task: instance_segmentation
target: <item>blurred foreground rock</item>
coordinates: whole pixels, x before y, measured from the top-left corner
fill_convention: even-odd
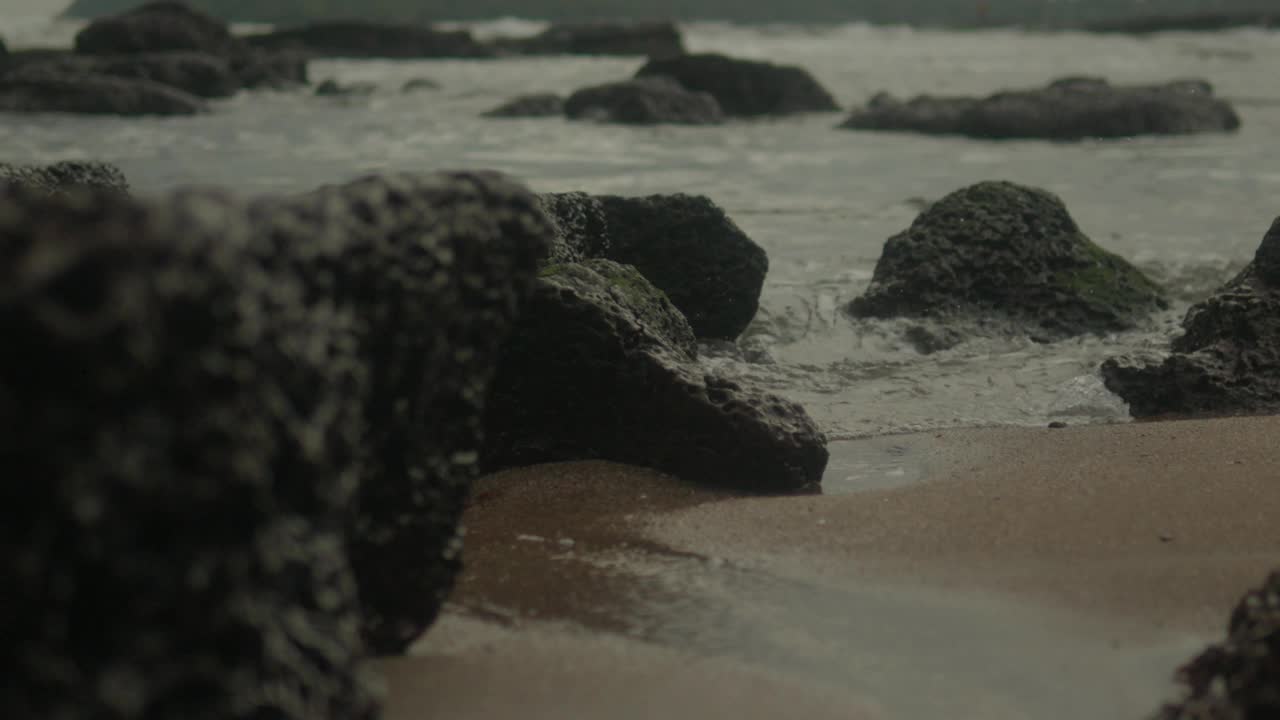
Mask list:
[[[0,162],[0,185],[14,185],[49,194],[61,194],[87,189],[118,193],[122,195],[128,194],[128,182],[120,169],[108,163],[87,161],[63,161],[44,166],[17,166]]]

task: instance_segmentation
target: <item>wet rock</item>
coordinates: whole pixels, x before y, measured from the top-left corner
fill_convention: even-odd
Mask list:
[[[317,85],[313,93],[318,96],[335,97],[365,96],[374,94],[378,87],[376,83],[368,82],[358,82],[347,85],[341,84],[333,79],[326,79]]]
[[[504,38],[495,42],[494,46],[502,51],[519,54],[538,55],[593,55],[642,56],[663,58],[684,54],[683,36],[672,22],[595,22],[556,24],[532,38]]]
[[[74,48],[79,53],[99,55],[185,51],[193,51],[222,56],[232,51],[235,43],[225,23],[182,3],[162,1],[145,4],[123,13],[94,20],[76,35]]]
[[[241,80],[226,58],[195,52],[167,52],[104,56],[92,56],[69,53],[59,54],[39,54],[21,62],[21,67],[28,71],[37,68],[67,75],[97,75],[144,80],[174,88],[198,97],[211,98],[229,97],[241,89]]]
[[[961,135],[986,139],[1043,139],[1064,140],[1235,131],[1241,122],[1230,104],[1214,97],[1211,86],[1203,80],[1182,80],[1159,85],[1114,86],[1099,78],[1065,78],[1040,89],[1001,92],[984,98],[922,96],[903,102],[883,92],[874,97],[865,108],[854,112],[841,126],[846,129],[903,131],[943,135]]]
[[[693,482],[764,492],[789,492],[816,489],[827,461],[825,438],[799,405],[705,371],[697,363],[694,336],[680,312],[635,269],[603,259],[545,267],[515,333],[503,350],[486,413],[485,467],[491,469],[558,460],[600,458],[657,468]]]
[[[1161,289],[1123,259],[1099,247],[1081,232],[1060,200],[1048,192],[1007,182],[982,182],[946,196],[920,215],[907,230],[887,240],[866,293],[852,301],[847,310],[855,317],[907,317],[962,324],[976,332],[997,331],[1025,334],[1039,341],[1051,341],[1087,333],[1101,333],[1130,329],[1166,304]]]
[[[288,89],[309,83],[308,57],[303,53],[288,51],[267,51],[244,48],[236,52],[229,57],[230,66],[246,89]]]
[[[1268,413],[1280,412],[1280,219],[1276,220],[1262,241],[1252,263],[1210,298],[1191,307],[1183,322],[1184,333],[1172,341],[1170,355],[1158,359],[1124,356],[1107,360],[1101,367],[1107,387],[1128,402],[1134,417],[1201,414]]]
[[[48,112],[123,115],[191,115],[206,111],[206,106],[199,98],[171,87],[147,80],[63,72],[34,66],[13,71],[0,76],[0,111],[33,113]]]
[[[468,31],[443,31],[424,26],[384,24],[358,21],[334,21],[317,23],[250,36],[243,38],[250,46],[263,49],[303,51],[321,57],[378,58],[488,57],[494,54],[492,50],[474,39]]]
[[[748,117],[840,110],[834,99],[806,70],[798,67],[732,58],[717,54],[690,54],[671,58],[653,59],[638,71],[637,77],[669,77],[691,91],[708,93],[716,99],[726,115]]]
[[[438,90],[442,86],[436,81],[429,78],[412,78],[401,85],[401,93],[407,93],[430,90]]]
[[[239,202],[215,191],[183,192],[147,204],[98,195],[56,198],[14,186],[0,189],[0,332],[22,353],[0,353],[0,450],[8,477],[41,479],[0,503],[0,581],[7,593],[0,625],[11,661],[0,701],[12,717],[273,718],[308,720],[373,718],[377,704],[360,676],[361,634],[375,651],[398,651],[433,618],[457,568],[457,520],[479,449],[480,407],[500,342],[545,250],[549,226],[528,192],[494,175],[372,178],[295,197]]]
[[[484,113],[483,117],[506,118],[563,116],[565,112],[565,101],[560,96],[552,93],[540,93],[521,96]]]
[[[698,338],[733,340],[743,332],[755,316],[768,265],[768,255],[708,198],[681,194],[640,197],[592,196],[581,193],[542,195],[544,208],[557,224],[559,241],[552,253],[553,262],[578,261],[589,258],[605,258],[635,267],[647,280],[661,290],[686,317]]]
[[[1260,588],[1250,591],[1238,604],[1230,617],[1226,641],[1211,646],[1178,671],[1178,679],[1184,690],[1184,698],[1166,706],[1154,716],[1154,720],[1198,720],[1206,718],[1244,720],[1259,720],[1280,717],[1280,571],[1271,574]]]
[[[1257,11],[1209,12],[1190,13],[1179,15],[1159,15],[1128,18],[1116,21],[1092,24],[1087,29],[1092,32],[1134,34],[1139,35],[1173,31],[1190,31],[1213,32],[1242,27],[1258,27],[1267,28],[1280,27],[1280,12],[1261,10]]]
[[[6,57],[9,53],[8,48],[5,42],[1,36],[0,39],[0,57]]]
[[[589,87],[574,92],[565,102],[565,113],[571,119],[586,119],[612,123],[645,125],[660,124],[685,124],[694,125],[717,124],[723,122],[723,114],[716,100],[707,93],[691,92],[668,78],[644,78]]]
[[[64,161],[44,166],[17,166],[0,162],[0,185],[20,185],[30,190],[52,195],[62,194],[80,189],[91,189],[106,193],[128,194],[129,187],[125,175],[115,166],[104,162]]]

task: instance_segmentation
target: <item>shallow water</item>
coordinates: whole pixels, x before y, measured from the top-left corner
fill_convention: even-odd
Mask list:
[[[1188,302],[1203,296],[1248,261],[1280,204],[1280,91],[1273,74],[1280,61],[1280,33],[1249,30],[1207,35],[1173,34],[1144,39],[1005,31],[962,33],[848,25],[829,28],[765,27],[701,24],[686,28],[690,48],[802,64],[849,107],[884,88],[903,96],[921,92],[976,93],[1036,84],[1067,74],[1098,74],[1122,82],[1204,76],[1237,105],[1245,125],[1239,134],[1064,144],[1036,142],[996,143],[835,130],[840,113],[703,128],[628,128],[543,120],[482,120],[476,115],[515,95],[535,91],[563,92],[634,73],[641,60],[568,58],[485,61],[326,61],[313,64],[312,78],[378,82],[382,90],[369,98],[338,100],[299,93],[257,93],[217,103],[211,115],[177,120],[0,116],[0,159],[33,163],[96,157],[120,164],[140,192],[156,192],[176,184],[221,184],[246,192],[290,192],[375,171],[490,167],[515,174],[540,191],[582,190],[626,194],[685,192],[706,194],[719,203],[770,254],[771,266],[757,322],[748,333],[770,347],[773,366],[709,359],[728,373],[753,378],[804,404],[835,438],[962,425],[1111,421],[1128,417],[1123,403],[1102,388],[1095,367],[1110,354],[1162,347]],[[923,203],[977,180],[997,178],[1042,186],[1060,195],[1089,236],[1170,283],[1179,302],[1143,331],[1039,345],[1023,339],[977,341],[926,358],[903,342],[895,322],[853,322],[839,309],[866,286],[884,240],[910,223]],[[69,43],[75,25],[13,15],[0,19],[0,33],[15,47]],[[442,90],[401,95],[402,82],[420,76],[438,80]],[[505,21],[480,28],[484,32],[534,32],[536,23]]]

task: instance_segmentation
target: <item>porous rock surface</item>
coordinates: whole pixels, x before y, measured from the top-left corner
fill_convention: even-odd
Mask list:
[[[639,197],[595,196],[579,193],[541,195],[545,210],[557,224],[557,241],[551,255],[553,262],[578,261],[589,258],[606,258],[635,267],[683,313],[699,339],[735,340],[755,317],[768,266],[768,255],[707,197],[678,194]]]
[[[1191,307],[1183,321],[1183,334],[1172,341],[1170,355],[1156,360],[1126,356],[1108,359],[1101,368],[1107,387],[1127,401],[1134,416],[1255,413],[1280,412],[1280,218],[1276,219],[1264,238],[1252,262],[1212,297]]]
[[[1178,671],[1178,678],[1184,689],[1184,697],[1177,702],[1164,706],[1152,720],[1267,720],[1280,716],[1280,571],[1270,575],[1261,587],[1247,593],[1230,616],[1226,640],[1211,646]]]
[[[603,259],[545,267],[515,333],[503,350],[486,412],[487,437],[484,461],[487,470],[548,461],[596,458],[653,467],[689,481],[753,491],[780,493],[817,489],[827,461],[826,438],[800,406],[750,386],[709,373],[697,364],[695,336],[680,312],[634,268]]]
[[[126,177],[116,166],[107,163],[87,161],[63,161],[44,166],[25,166],[0,163],[0,184],[22,185],[26,188],[49,194],[61,194],[87,188],[127,195],[129,187]]]
[[[768,116],[810,112],[835,111],[840,109],[831,94],[805,69],[759,61],[739,59],[711,53],[651,59],[637,73],[637,77],[669,77],[690,91],[707,93],[714,97],[726,115],[744,117]]]
[[[848,310],[854,317],[905,317],[967,323],[977,332],[986,327],[995,332],[1024,334],[1043,342],[1089,333],[1102,333],[1130,329],[1166,304],[1161,289],[1125,260],[1097,246],[1082,233],[1059,198],[1043,190],[1000,181],[988,181],[964,188],[941,199],[918,216],[909,229],[887,240],[867,291],[849,304]]]
[[[584,119],[623,124],[642,125],[667,124],[706,125],[723,123],[724,115],[715,98],[705,92],[692,92],[669,78],[640,78],[589,87],[574,91],[564,103],[565,115],[571,119]]]
[[[314,720],[375,717],[378,700],[357,667],[366,650],[396,651],[430,622],[457,566],[457,517],[477,458],[480,403],[494,353],[542,254],[549,230],[531,195],[499,177],[460,175],[373,178],[296,197],[241,202],[215,191],[187,191],[145,204],[105,193],[56,196],[14,184],[0,187],[0,328],[13,352],[0,353],[0,455],[6,468],[0,573],[8,604],[0,619],[8,659],[0,704],[14,718],[274,718]]]
[[[1230,104],[1213,96],[1212,86],[1201,80],[1181,80],[1157,85],[1115,86],[1100,78],[1070,77],[1056,80],[1044,88],[1001,92],[985,98],[920,96],[904,102],[884,92],[874,96],[865,107],[855,112],[840,126],[847,129],[906,131],[926,134],[967,136],[985,139],[1038,139],[1069,140],[1234,131],[1240,126],[1240,119]]]

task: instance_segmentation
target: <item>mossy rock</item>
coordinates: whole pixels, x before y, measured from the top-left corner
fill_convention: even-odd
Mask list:
[[[953,321],[998,319],[1008,332],[1023,333],[1039,341],[1052,341],[1083,334],[1120,331],[1134,328],[1154,311],[1167,307],[1162,289],[1122,258],[1096,245],[1080,230],[1059,198],[1045,191],[1008,182],[982,182],[950,194],[922,213],[908,230],[888,239],[868,290],[847,307],[854,317],[911,317]]]

